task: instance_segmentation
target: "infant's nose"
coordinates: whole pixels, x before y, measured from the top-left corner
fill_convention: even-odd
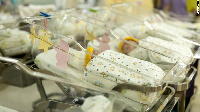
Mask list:
[[[125,48],[128,50],[129,48],[129,46],[127,44]]]

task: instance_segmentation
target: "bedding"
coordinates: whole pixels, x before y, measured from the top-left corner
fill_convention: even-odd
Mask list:
[[[112,89],[113,89],[114,85],[116,85],[122,83],[127,83],[139,85],[143,85],[156,86],[162,80],[165,75],[164,71],[160,68],[153,64],[149,62],[130,57],[120,53],[115,52],[111,50],[107,50],[97,55],[104,58],[108,60],[112,60],[112,62],[116,63],[116,64],[110,63],[98,57],[94,57],[88,64],[85,70],[85,77],[88,82],[95,84],[103,88]],[[155,98],[156,94],[157,93],[151,93],[147,94],[130,90],[122,90],[123,92],[122,91],[123,96],[136,101],[141,102],[145,104],[149,104]],[[137,97],[141,95],[139,94],[143,94],[144,99],[141,97]],[[120,64],[120,66],[117,66],[117,64]],[[124,66],[125,68],[121,67]],[[96,78],[93,77],[95,76]]]
[[[174,59],[183,61],[187,65],[191,63],[191,58],[193,57],[193,53],[192,53],[191,49],[185,46],[175,44],[171,42],[165,41],[164,40],[152,37],[147,37],[146,39],[139,41],[139,45],[144,46],[142,47],[151,48],[149,49],[159,52],[157,53],[149,52],[148,52],[151,62],[156,63],[163,63],[167,62],[170,63],[174,63],[174,61],[169,59],[170,58],[165,58],[165,56],[161,56],[159,53],[165,54],[167,56]],[[137,50],[133,50],[130,55],[138,55],[133,53],[137,52]],[[157,47],[160,46],[162,47]],[[152,44],[149,44],[150,43]]]
[[[17,29],[7,29],[3,30],[0,30],[0,47],[2,51],[3,51],[6,56],[12,56],[26,53],[30,52],[31,48],[31,40],[29,38],[29,33],[24,31],[21,31]]]

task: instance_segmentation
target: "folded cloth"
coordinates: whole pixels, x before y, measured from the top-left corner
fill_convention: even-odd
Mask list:
[[[87,98],[86,99],[81,107],[81,108],[83,111],[84,112],[112,112],[112,107],[113,107],[111,102],[110,101],[110,100],[105,97],[101,95],[96,96]]]

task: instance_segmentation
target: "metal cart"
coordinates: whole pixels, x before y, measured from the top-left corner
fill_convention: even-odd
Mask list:
[[[78,97],[74,96],[71,94],[70,93],[68,87],[73,87],[81,89],[82,88],[89,91],[96,91],[94,92],[89,93],[84,97],[87,97],[87,95],[95,94],[99,94],[100,91],[104,91],[105,95],[109,96],[110,94],[113,98],[115,95],[115,94],[109,91],[104,90],[99,88],[97,89],[89,87],[88,86],[87,84],[75,85],[77,84],[72,82],[74,81],[70,79],[66,79],[58,77],[57,77],[39,72],[34,71],[27,67],[26,65],[19,61],[18,60],[4,57],[0,57],[0,61],[4,63],[6,63],[14,65],[24,72],[28,75],[29,75],[36,78],[36,79],[40,81],[37,82],[38,88],[40,92],[41,98],[44,100],[36,107],[35,111],[37,112],[50,111],[55,109],[63,111],[67,109],[68,108],[78,107],[85,101]],[[120,88],[124,88],[125,87],[130,89],[148,92],[154,92],[159,91],[165,88],[165,91],[154,107],[150,109],[147,111],[153,112],[157,111],[161,111],[167,108],[169,111],[171,108],[167,107],[169,102],[174,102],[175,99],[177,99],[174,95],[175,92],[174,89],[165,85],[161,85],[156,87],[149,87],[134,85],[127,84],[123,84],[115,87],[113,90],[116,90]],[[47,98],[44,88],[41,82],[42,79],[50,80],[56,82],[66,96],[66,99],[61,100],[63,101],[55,100],[51,100]],[[115,108],[118,109],[119,109],[119,104],[114,105],[114,109],[116,112]],[[124,108],[125,107],[122,107],[122,111]],[[169,103],[172,105],[175,105],[171,103]],[[169,106],[172,107],[174,106]],[[70,99],[70,103],[69,101]]]

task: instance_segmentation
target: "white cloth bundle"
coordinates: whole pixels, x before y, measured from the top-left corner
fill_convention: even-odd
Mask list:
[[[6,29],[4,30],[0,30],[0,46],[3,51],[6,54],[4,55],[10,56],[26,53],[30,51],[31,47],[31,40],[29,38],[29,33],[27,32],[16,29]]]
[[[29,33],[24,31],[19,31],[21,30],[13,29],[15,30],[11,30],[7,32],[3,32],[8,34],[7,36],[9,37],[6,37],[6,35],[3,35],[3,37],[0,37],[2,40],[0,42],[0,47],[3,49],[8,49],[16,47],[27,44],[29,43],[30,45],[30,39],[27,37],[29,37]]]

